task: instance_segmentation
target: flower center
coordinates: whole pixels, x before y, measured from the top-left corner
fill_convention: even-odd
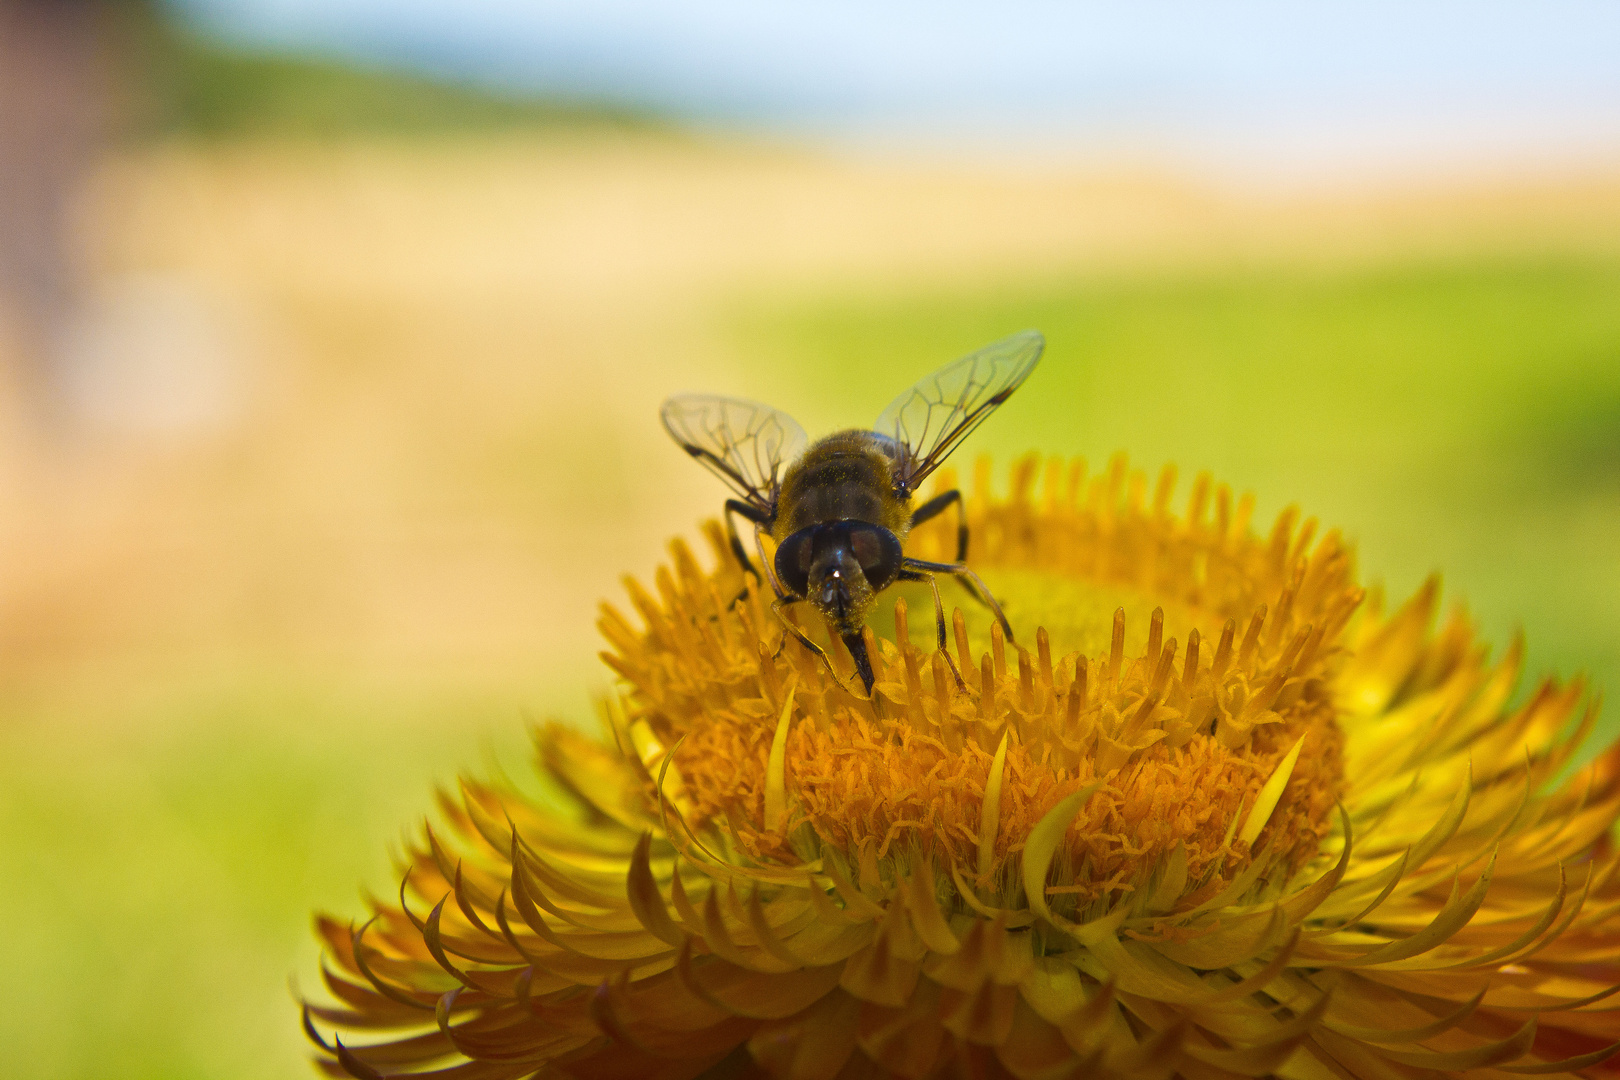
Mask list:
[[[1333,534],[1313,544],[1314,525],[1298,529],[1286,512],[1266,539],[1248,531],[1248,507],[1201,476],[1182,517],[1169,511],[1174,476],[1167,469],[1149,500],[1145,478],[1118,462],[1089,482],[1080,466],[1048,465],[1040,498],[1033,496],[1038,463],[1030,458],[1015,467],[1010,497],[991,501],[983,468],[969,505],[973,563],[1013,624],[1016,646],[971,599],[947,613],[947,649],[939,651],[931,588],[913,584],[890,590],[868,629],[876,684],[870,701],[861,696],[848,654],[814,617],[797,623],[825,648],[842,678],[784,633],[757,591],[728,607],[745,581],[712,527],[718,570],[708,575],[677,545],[675,573],[659,572],[658,599],[631,589],[648,630],[639,632],[610,610],[604,620],[614,666],[633,685],[631,707],[666,747],[680,740],[676,761],[694,826],[722,820],[750,858],[788,862],[827,856],[876,870],[922,856],[949,867],[982,902],[1023,907],[1017,860],[1033,827],[1069,794],[1094,785],[1053,859],[1047,894],[1053,910],[1081,919],[1129,894],[1169,912],[1211,897],[1266,851],[1268,865],[1296,868],[1316,852],[1341,788],[1341,740],[1331,690],[1341,634],[1360,599],[1348,554]],[[936,521],[908,537],[906,553],[937,562],[954,555],[955,521]],[[942,581],[945,596],[966,595]]]

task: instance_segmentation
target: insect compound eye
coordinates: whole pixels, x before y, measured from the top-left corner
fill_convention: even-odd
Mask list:
[[[850,547],[868,581],[874,589],[882,589],[899,574],[902,555],[900,541],[891,531],[880,526],[862,523],[850,526],[848,534]]]
[[[803,529],[789,536],[778,548],[774,559],[777,577],[785,588],[801,598],[807,595],[809,586],[808,577],[813,555],[812,538],[816,528],[812,527]]]

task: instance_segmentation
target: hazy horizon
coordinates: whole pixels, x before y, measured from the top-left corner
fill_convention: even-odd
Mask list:
[[[986,158],[1134,160],[1234,173],[1336,175],[1577,167],[1620,159],[1620,8],[1590,0],[1566,0],[1542,5],[1438,3],[1415,9],[1389,2],[1298,6],[1263,0],[1214,8],[1177,0],[1118,9],[1030,0],[994,7],[906,2],[874,8],[843,0],[806,11],[720,0],[519,4],[510,0],[474,0],[453,6],[431,0],[183,0],[178,9],[214,34],[237,44],[309,51],[521,91],[599,100],[652,110],[705,127],[873,148],[902,148]]]

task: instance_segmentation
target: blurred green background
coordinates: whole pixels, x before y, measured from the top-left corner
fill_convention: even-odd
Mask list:
[[[526,721],[555,715],[589,723],[591,695],[608,687],[591,623],[624,571],[649,576],[667,540],[718,508],[720,489],[667,443],[654,418],[667,393],[696,388],[760,398],[794,411],[812,432],[867,422],[901,389],[945,360],[1028,325],[1045,330],[1050,346],[1040,371],[968,448],[1006,461],[1028,449],[1180,466],[1184,486],[1202,469],[1257,495],[1263,518],[1294,502],[1356,541],[1364,575],[1399,597],[1436,570],[1494,643],[1527,632],[1531,671],[1620,686],[1620,172],[1584,169],[1345,189],[1238,190],[1132,166],[1001,171],[934,160],[847,155],[766,139],[699,133],[630,109],[506,96],[329,61],[222,48],[148,27],[152,54],[123,135],[87,164],[71,215],[83,280],[64,339],[70,377],[46,390],[11,375],[0,480],[0,921],[11,930],[0,1020],[0,1075],[35,1078],[262,1078],[306,1075],[290,980],[316,988],[312,909],[360,914],[359,888],[393,889],[389,855],[460,769],[524,768]],[[7,341],[17,372],[26,336]]]

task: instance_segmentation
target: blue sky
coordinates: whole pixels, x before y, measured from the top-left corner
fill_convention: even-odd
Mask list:
[[[761,0],[458,0],[183,0],[183,5],[228,37],[341,53],[496,83],[647,105],[710,124],[862,142],[1017,153],[1184,158],[1325,170],[1493,162],[1502,166],[1620,158],[1620,4],[1613,0],[1400,3],[1384,0],[1099,3],[1016,0],[1000,3],[826,0],[791,5]]]

